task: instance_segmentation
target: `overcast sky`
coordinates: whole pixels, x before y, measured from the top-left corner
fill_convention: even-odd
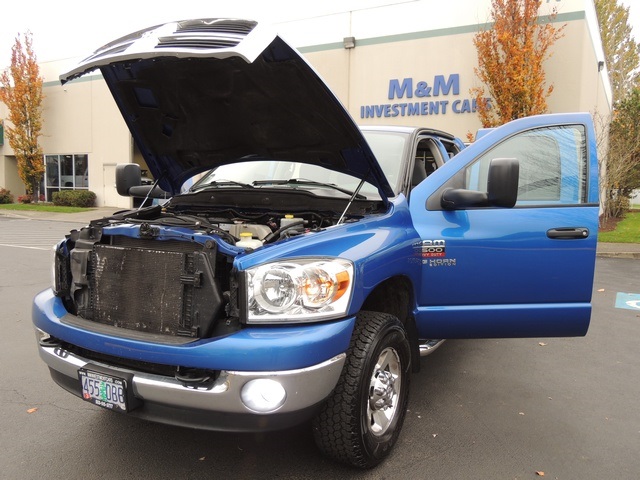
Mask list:
[[[410,0],[227,0],[104,0],[99,2],[88,0],[19,0],[4,4],[0,18],[0,65],[6,66],[10,63],[11,47],[17,34],[32,31],[35,51],[39,62],[88,55],[99,47],[119,37],[150,26],[176,20],[195,18],[240,18],[271,22],[278,22],[334,13],[348,9],[355,9],[384,4],[402,3]]]
[[[191,18],[220,17],[246,18],[271,22],[277,22],[322,15],[350,9],[358,9],[374,5],[401,3],[412,0],[227,0],[105,0],[99,2],[89,0],[20,0],[4,2],[0,19],[0,68],[10,63],[11,47],[17,34],[30,30],[33,35],[35,52],[40,62],[75,57],[84,57],[102,45],[118,37],[149,26],[175,20]],[[621,2],[630,6],[630,18],[636,40],[640,40],[640,1],[624,0]],[[434,8],[437,9],[438,2],[434,0]]]

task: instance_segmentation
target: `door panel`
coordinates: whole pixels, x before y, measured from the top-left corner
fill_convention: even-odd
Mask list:
[[[420,337],[425,338],[523,337],[584,335],[588,329],[598,226],[597,185],[592,179],[597,173],[592,124],[586,114],[534,117],[509,124],[497,130],[462,152],[412,192],[411,210],[415,226],[421,238],[422,276],[416,315]],[[486,207],[449,211],[439,208],[439,197],[445,188],[461,188],[485,192],[489,162],[494,158],[516,158],[520,164],[518,200],[514,208]],[[437,243],[439,249],[429,248]]]

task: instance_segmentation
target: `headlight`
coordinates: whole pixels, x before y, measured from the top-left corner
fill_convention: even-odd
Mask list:
[[[56,295],[59,291],[58,264],[57,253],[59,245],[58,243],[51,248],[52,255],[51,258],[51,286],[54,293]]]
[[[273,263],[249,269],[246,273],[248,323],[263,323],[311,322],[340,317],[345,314],[349,304],[353,281],[353,265],[348,261],[340,259],[324,260],[312,259]]]
[[[51,251],[52,255],[51,262],[51,286],[55,294],[60,296],[68,294],[70,283],[70,267],[68,261],[68,257],[66,253],[66,241],[65,239],[52,247]]]

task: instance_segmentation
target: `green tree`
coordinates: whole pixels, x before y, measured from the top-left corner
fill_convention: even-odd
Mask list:
[[[32,195],[33,201],[38,201],[39,186],[44,174],[43,154],[38,142],[42,126],[42,103],[43,97],[42,88],[43,82],[32,46],[32,38],[28,31],[24,36],[24,41],[19,33],[12,48],[11,64],[9,68],[0,75],[0,99],[7,107],[9,115],[8,119],[13,126],[4,125],[9,143],[16,157],[19,176],[25,185],[27,193]]]
[[[547,86],[543,64],[552,54],[551,47],[563,34],[564,25],[556,28],[552,23],[555,18],[555,13],[547,17],[537,17],[542,0],[491,0],[491,14],[492,28],[475,34],[474,43],[477,51],[478,63],[475,73],[484,85],[470,90],[476,100],[478,114],[484,127],[494,127],[515,119],[547,112],[546,98],[553,92],[553,85]],[[491,101],[487,100],[487,94],[491,97]]]
[[[629,200],[634,189],[640,188],[640,88],[635,87],[623,100],[616,102],[613,118],[609,127],[609,148],[605,173],[602,180],[602,184],[605,196],[604,218],[621,217],[629,209]]]
[[[629,22],[629,7],[625,7],[616,0],[595,0],[595,4],[607,67],[612,88],[614,103],[614,109],[608,129],[602,129],[605,133],[602,140],[601,168],[602,174],[601,187],[604,195],[603,218],[621,217],[629,207],[629,200],[634,188],[640,188],[640,130],[638,123],[640,116],[640,78],[639,74],[640,60],[640,47],[632,35],[632,28]]]
[[[616,0],[595,0],[595,4],[606,62],[612,89],[614,101],[621,101],[638,83],[639,77],[638,68],[640,64],[639,46],[632,34],[632,27],[629,23],[629,7],[625,7]]]

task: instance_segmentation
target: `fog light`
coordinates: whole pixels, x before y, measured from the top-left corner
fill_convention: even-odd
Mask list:
[[[279,383],[273,380],[267,379],[255,379],[248,382],[242,387],[241,394],[242,402],[250,409],[256,412],[265,413],[275,411],[283,405],[286,398],[286,392],[283,386]]]

